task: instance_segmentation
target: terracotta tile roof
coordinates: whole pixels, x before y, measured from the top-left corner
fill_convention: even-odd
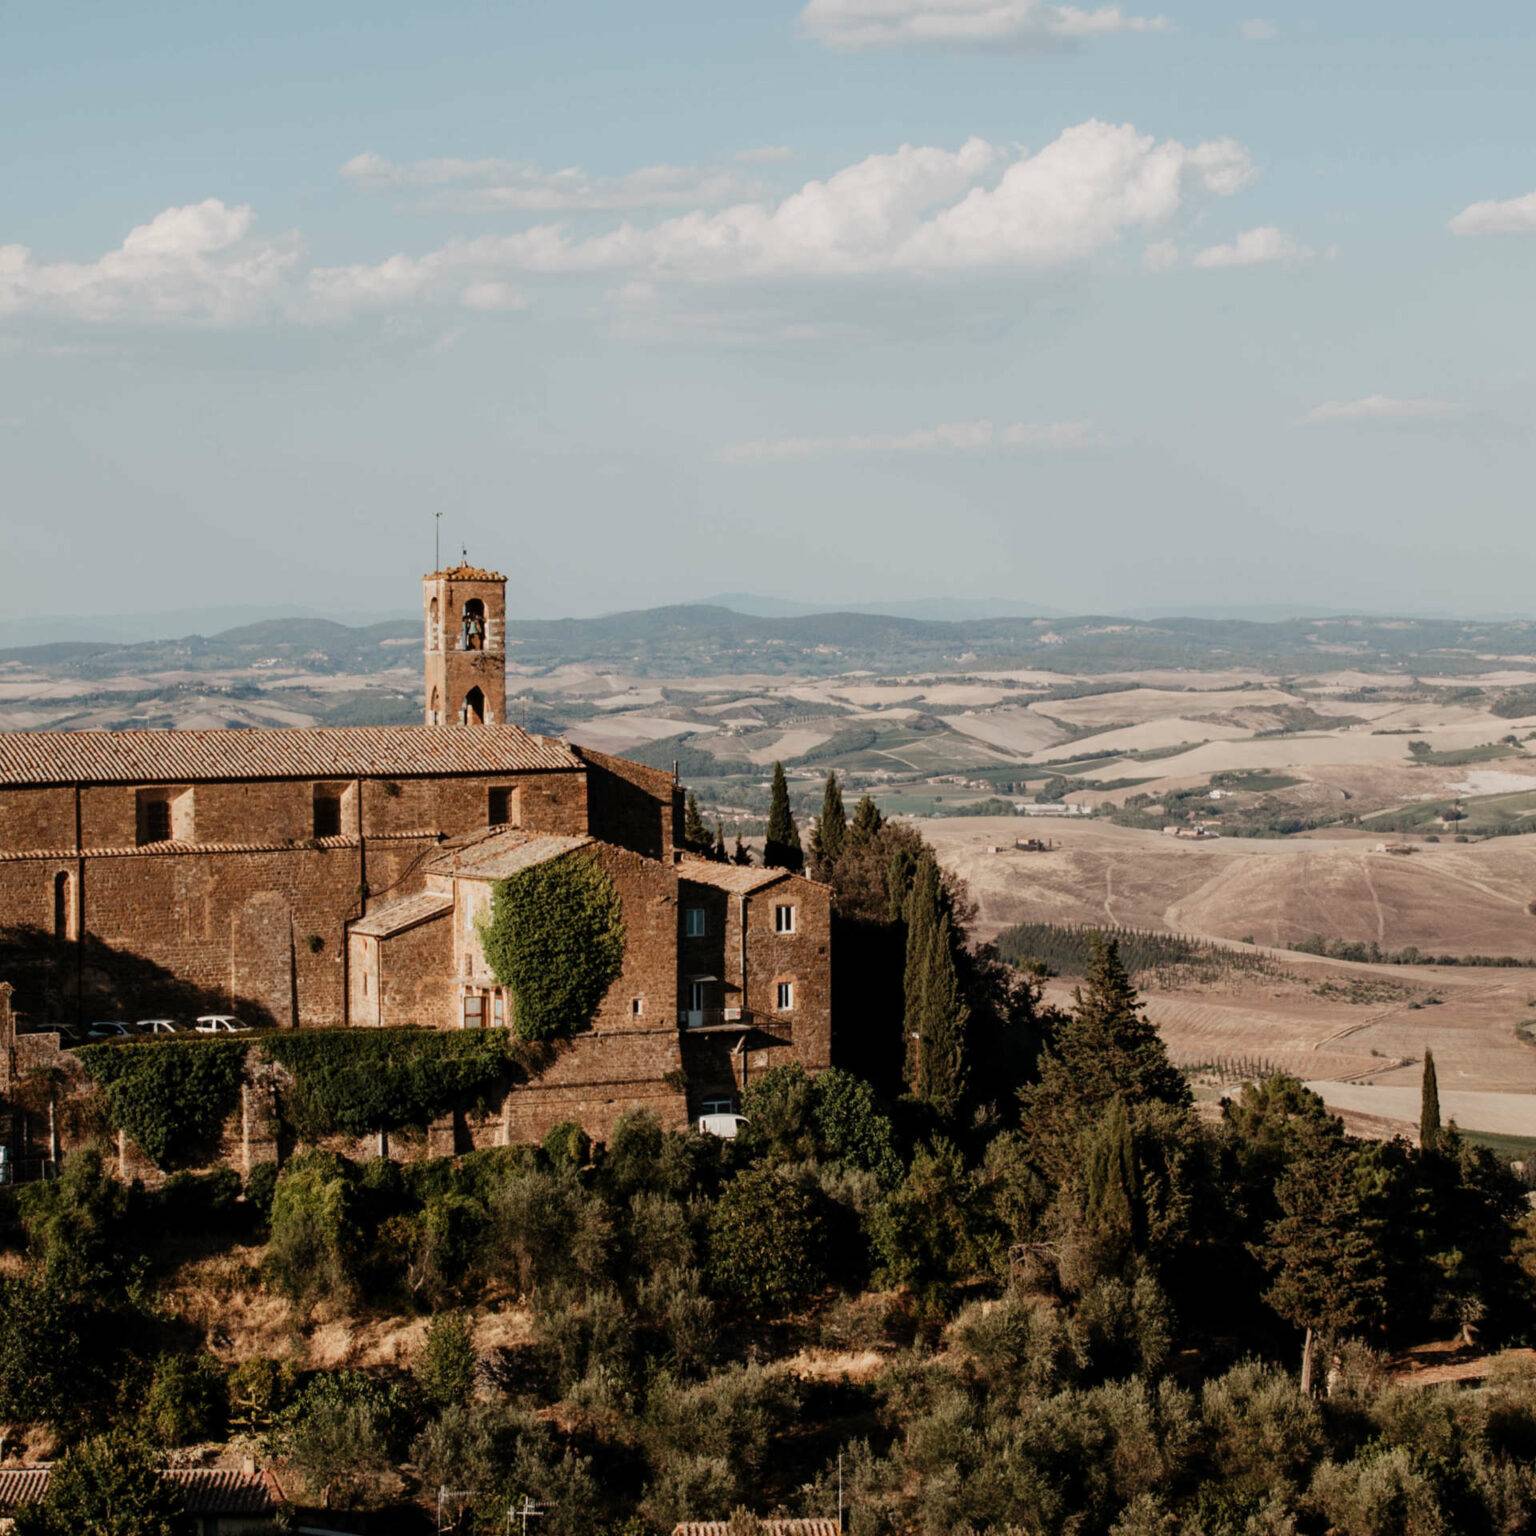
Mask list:
[[[167,1470],[162,1474],[179,1488],[186,1512],[194,1515],[268,1515],[274,1512],[281,1496],[269,1474],[228,1468],[181,1468]]]
[[[50,1469],[46,1467],[28,1467],[24,1468],[0,1470],[0,1517],[10,1517],[21,1505],[39,1501],[46,1495],[50,1473]]]
[[[178,1487],[187,1513],[195,1515],[271,1515],[280,1501],[280,1492],[268,1474],[216,1467],[167,1469],[161,1474]],[[52,1467],[28,1467],[15,1469],[0,1469],[0,1518],[12,1516],[21,1505],[38,1501],[46,1496]]]
[[[807,1518],[766,1518],[759,1522],[763,1536],[841,1536],[841,1528],[837,1519],[832,1517],[811,1517]],[[721,1521],[695,1521],[681,1522],[674,1527],[672,1536],[733,1536],[733,1526],[729,1520]]]
[[[678,861],[679,878],[740,894],[746,894],[790,876],[792,872],[784,869],[733,865],[687,856]]]
[[[564,742],[528,734],[515,725],[479,726],[332,727],[189,731],[0,732],[0,785],[95,783],[187,783],[242,779],[413,776],[575,769],[581,762]]]
[[[450,911],[454,904],[453,896],[444,892],[426,891],[407,896],[378,908],[350,925],[347,932],[378,938],[389,937]]]
[[[432,873],[453,875],[462,878],[491,880],[504,878],[593,843],[593,839],[586,835],[556,836],[531,834],[509,830],[481,838],[471,845],[447,849],[428,861],[427,867]]]

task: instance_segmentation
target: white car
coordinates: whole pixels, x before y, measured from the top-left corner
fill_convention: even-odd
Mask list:
[[[701,1133],[712,1135],[725,1139],[734,1139],[742,1126],[748,1124],[746,1117],[733,1113],[707,1113],[698,1117],[697,1128]]]
[[[146,1035],[176,1035],[179,1031],[177,1024],[171,1019],[162,1018],[138,1020],[135,1026],[137,1031]]]
[[[86,1032],[88,1038],[98,1040],[128,1038],[133,1032],[128,1023],[120,1021],[98,1021],[90,1025]]]
[[[197,1017],[194,1027],[195,1032],[206,1034],[232,1034],[248,1032],[251,1027],[232,1015],[206,1015]]]

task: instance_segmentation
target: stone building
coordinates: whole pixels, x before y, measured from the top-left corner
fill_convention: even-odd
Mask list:
[[[460,564],[424,578],[425,723],[419,727],[0,733],[0,980],[11,981],[22,1026],[229,1010],[275,1028],[334,1026],[515,1027],[514,1002],[488,969],[475,928],[496,881],[549,860],[596,858],[624,904],[624,968],[596,1014],[537,1081],[515,1091],[505,1119],[515,1139],[573,1117],[601,1136],[624,1108],[648,1103],[670,1123],[735,1103],[751,1073],[790,1060],[816,1071],[830,1063],[830,919],[827,889],[788,872],[719,865],[679,853],[680,791],[671,774],[521,730],[505,720],[505,579],[497,573]]]

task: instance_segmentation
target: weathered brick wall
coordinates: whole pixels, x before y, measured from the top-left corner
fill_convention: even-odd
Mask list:
[[[449,912],[374,943],[378,955],[374,1022],[386,1027],[411,1025],[444,1029],[458,1024],[453,973],[452,912]]]
[[[671,774],[582,747],[579,753],[588,766],[587,779],[591,835],[626,847],[654,859],[665,860],[672,856],[674,828],[673,808],[675,785]]]
[[[75,844],[74,793],[72,788],[40,788],[20,787],[0,789],[0,852],[23,849],[59,850],[73,848]]]

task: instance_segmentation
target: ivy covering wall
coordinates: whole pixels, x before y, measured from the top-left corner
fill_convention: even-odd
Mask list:
[[[281,1116],[303,1140],[339,1133],[356,1136],[409,1127],[421,1127],[454,1110],[489,1107],[514,1083],[527,1075],[531,1054],[501,1030],[439,1031],[404,1029],[317,1029],[266,1035],[260,1044],[265,1055],[288,1070],[294,1083],[281,1098]]]
[[[158,1167],[164,1170],[196,1166],[217,1156],[223,1125],[238,1103],[247,1049],[246,1042],[197,1039],[86,1046],[76,1053],[90,1078],[104,1087],[108,1116],[113,1128],[125,1132]]]
[[[548,1040],[587,1027],[622,968],[625,944],[622,904],[614,882],[593,855],[577,853],[527,869],[494,885],[490,915],[479,930],[485,956],[498,981],[513,994],[513,1029],[522,1040]]]

